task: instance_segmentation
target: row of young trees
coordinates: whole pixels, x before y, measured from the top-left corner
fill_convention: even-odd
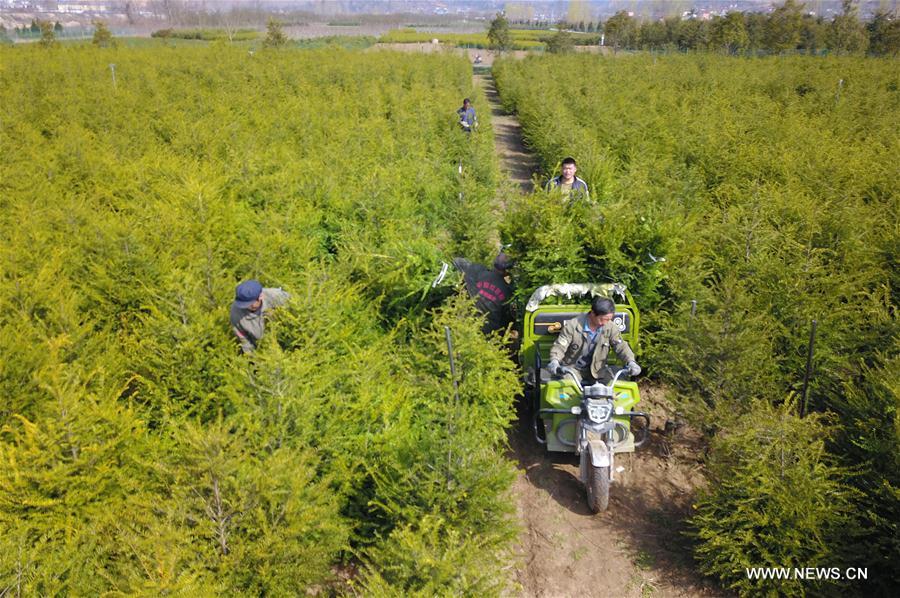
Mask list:
[[[583,20],[576,23],[560,22],[554,22],[547,20],[531,20],[507,19],[510,25],[518,29],[529,29],[548,30],[552,28],[563,28],[575,31],[587,33],[602,32],[602,22],[584,21]]]
[[[463,95],[472,95],[470,65],[460,58],[328,51],[259,51],[222,47],[118,49],[113,73],[107,52],[89,46],[52,48],[0,47],[0,187],[0,225],[5,231],[0,256],[0,384],[0,595],[100,595],[105,594],[284,595],[356,592],[372,595],[488,595],[502,592],[513,524],[506,492],[514,474],[501,449],[518,376],[496,339],[484,339],[468,297],[435,295],[430,286],[442,258],[489,256],[497,170],[489,135],[469,138],[455,128],[453,109]],[[236,282],[250,278],[287,289],[293,298],[273,315],[259,350],[250,358],[239,355],[227,318]],[[457,378],[451,376],[445,326],[451,330]]]
[[[33,20],[30,28],[21,27],[21,31],[18,27],[14,29],[15,36],[20,38],[25,37],[31,39],[38,38],[39,42],[42,46],[51,46],[55,43],[57,36],[61,34],[63,29],[59,22],[53,23],[49,21],[39,21]],[[7,30],[4,26],[0,25],[0,43],[12,43]]]
[[[493,72],[505,107],[518,113],[526,139],[551,174],[562,156],[573,154],[596,202],[567,204],[546,193],[511,201],[501,234],[519,259],[523,289],[548,281],[613,280],[627,284],[641,306],[648,374],[666,387],[681,413],[710,436],[709,489],[698,497],[692,522],[699,568],[742,595],[826,593],[840,590],[840,583],[748,579],[747,567],[868,567],[868,590],[887,595],[900,584],[894,564],[900,559],[900,331],[896,313],[900,291],[896,217],[900,192],[895,161],[900,149],[895,123],[900,117],[900,81],[894,60],[856,57],[773,57],[749,60],[713,55],[631,56],[626,59],[577,55],[496,61]],[[818,323],[808,401],[801,401],[812,319]],[[561,84],[558,73],[579,73]]]
[[[56,45],[58,35],[63,31],[58,21],[55,26],[48,21],[32,21],[32,29],[37,28],[37,34],[40,35],[39,44],[44,47],[52,47]],[[109,47],[117,45],[111,33],[104,21],[98,20],[93,21],[94,31],[92,37],[92,42],[95,46],[102,47]],[[6,30],[0,25],[0,44],[5,40],[10,41],[6,36]]]
[[[17,37],[36,37],[40,36],[43,30],[47,27],[51,28],[56,34],[61,34],[64,30],[63,25],[58,21],[46,21],[38,19],[32,19],[29,26],[14,27],[12,31]],[[0,36],[5,36],[9,35],[9,30],[0,23]]]

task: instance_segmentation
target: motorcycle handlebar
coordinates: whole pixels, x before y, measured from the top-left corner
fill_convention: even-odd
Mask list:
[[[620,375],[624,373],[628,372],[628,368],[622,368],[616,372],[612,380],[609,385],[609,386],[613,386],[617,381]]]
[[[576,384],[580,392],[583,393],[584,389],[582,384],[578,376],[576,376],[574,370],[568,367],[562,366],[561,365],[559,369],[563,371],[563,377],[568,374]]]
[[[565,366],[561,366],[557,369],[563,373],[560,377],[570,376],[582,394],[584,392],[584,388],[578,376],[577,376],[572,368]],[[608,385],[610,387],[614,385],[622,374],[628,372],[628,368],[626,367],[620,369],[615,373],[613,378]]]

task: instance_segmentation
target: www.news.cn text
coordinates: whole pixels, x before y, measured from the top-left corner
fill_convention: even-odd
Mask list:
[[[830,581],[853,580],[867,580],[868,576],[867,568],[851,567],[843,569],[836,567],[823,568],[817,567],[758,567],[745,569],[748,579],[773,580],[811,580]]]

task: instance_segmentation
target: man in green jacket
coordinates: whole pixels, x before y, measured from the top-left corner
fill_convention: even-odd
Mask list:
[[[567,367],[574,371],[580,380],[608,382],[613,378],[613,373],[606,363],[611,347],[619,358],[627,366],[629,376],[637,376],[642,370],[636,362],[634,354],[627,342],[622,337],[618,326],[614,323],[615,305],[612,300],[602,297],[594,297],[590,312],[566,321],[550,352],[551,362],[547,365],[551,374],[563,375],[562,367]]]
[[[230,313],[230,320],[232,328],[239,341],[241,349],[244,354],[252,353],[263,336],[265,325],[265,317],[269,311],[285,303],[290,297],[288,293],[279,288],[264,288],[257,280],[249,280],[239,284],[236,288],[235,299],[231,306]]]

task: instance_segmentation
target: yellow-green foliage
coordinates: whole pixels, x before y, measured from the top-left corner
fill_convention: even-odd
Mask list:
[[[460,295],[441,308],[429,285],[442,260],[461,253],[484,261],[489,255],[497,168],[489,135],[466,136],[456,128],[454,111],[463,96],[473,96],[470,65],[460,58],[293,50],[248,52],[233,47],[118,49],[113,82],[108,51],[89,47],[44,49],[33,46],[0,50],[0,224],[5,232],[0,249],[0,365],[0,593],[90,595],[108,593],[285,595],[323,590],[339,564],[355,554],[372,574],[364,580],[403,594],[432,586],[411,571],[397,574],[396,562],[415,563],[416,546],[405,535],[429,517],[440,524],[441,535],[428,545],[461,575],[453,587],[461,593],[478,593],[485,570],[499,580],[510,531],[508,500],[511,469],[500,452],[518,380],[497,340],[485,340],[469,300]],[[274,314],[257,354],[242,358],[227,322],[236,282],[253,277],[290,291],[292,300]],[[459,368],[459,401],[455,400],[444,341],[444,325],[452,327]]]
[[[833,583],[813,580],[767,580],[749,579],[746,569],[761,567],[778,568],[836,567],[845,544],[857,542],[850,500],[853,491],[841,483],[842,472],[830,462],[825,450],[828,428],[816,415],[801,419],[794,413],[796,405],[789,401],[777,409],[760,400],[739,421],[734,430],[722,435],[714,442],[709,466],[710,486],[697,500],[693,520],[701,544],[697,551],[702,571],[720,578],[728,588],[743,596],[773,595],[784,596],[801,596],[820,593]]]
[[[651,347],[661,369],[682,380],[692,395],[704,388],[687,381],[693,374],[673,362],[707,363],[706,345],[688,340],[691,327],[712,325],[705,320],[726,318],[732,334],[747,329],[771,346],[766,362],[781,375],[780,391],[798,388],[810,318],[819,318],[821,371],[814,386],[833,389],[846,374],[847,356],[870,356],[876,347],[887,347],[897,329],[890,312],[897,298],[896,217],[900,186],[894,157],[900,153],[900,137],[894,124],[900,115],[900,77],[891,62],[881,60],[792,58],[748,60],[711,56],[657,58],[644,55],[615,59],[577,56],[504,61],[494,67],[505,104],[518,111],[529,144],[537,151],[549,176],[563,156],[573,154],[597,204],[594,214],[604,222],[604,238],[583,240],[604,249],[592,252],[599,275],[629,282],[647,314],[648,329],[662,335]],[[553,73],[578,71],[579,77],[569,85],[557,85]],[[689,325],[686,313],[692,299],[698,300],[697,320]]]
[[[232,30],[209,28],[199,28],[195,29],[165,29],[154,31],[150,37],[158,38],[192,40],[213,41],[223,40],[234,41],[245,41],[256,40],[261,36],[259,31],[252,29],[242,29]]]
[[[846,57],[741,59],[718,56],[631,56],[608,58],[592,56],[544,57],[497,61],[493,69],[505,106],[518,112],[527,142],[539,154],[546,176],[554,175],[563,156],[574,155],[591,192],[593,202],[568,204],[551,192],[513,201],[501,233],[520,259],[520,279],[524,292],[545,281],[581,277],[625,282],[641,307],[648,371],[674,392],[679,408],[709,432],[745,425],[735,421],[757,399],[777,404],[802,388],[811,319],[819,321],[809,399],[810,410],[841,412],[832,453],[863,473],[850,479],[863,494],[857,504],[865,540],[841,546],[848,564],[868,564],[881,589],[897,583],[896,570],[886,563],[900,560],[895,527],[900,471],[894,454],[900,444],[896,398],[878,379],[891,376],[887,364],[897,365],[898,348],[897,304],[900,293],[898,255],[900,188],[896,157],[900,154],[900,72],[895,61]],[[557,73],[579,73],[561,85]]]
[[[488,48],[490,45],[486,33],[473,33],[469,34],[422,32],[412,29],[396,29],[383,34],[378,40],[383,43],[427,43],[436,38],[442,43],[449,43],[461,47]],[[510,49],[520,50],[541,49],[545,48],[547,41],[553,36],[552,32],[537,30],[520,30],[510,29],[510,35],[512,43]],[[594,35],[576,33],[572,32],[571,36],[575,44],[593,45],[598,42],[598,37]]]

